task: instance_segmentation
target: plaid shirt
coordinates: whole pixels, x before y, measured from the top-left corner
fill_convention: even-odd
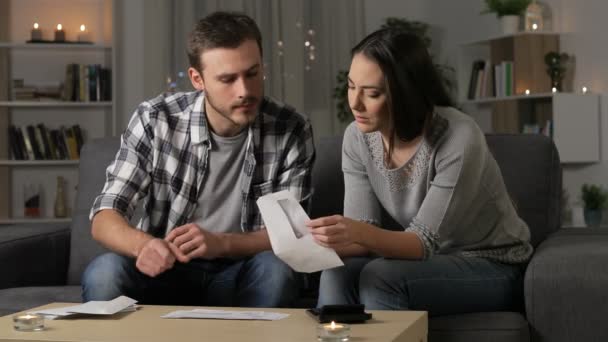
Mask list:
[[[158,237],[163,237],[172,229],[190,222],[196,208],[199,195],[205,185],[208,157],[211,146],[210,134],[204,109],[204,92],[191,92],[189,93],[164,94],[143,103],[138,107],[121,139],[121,145],[115,159],[106,170],[106,184],[101,193],[95,200],[90,213],[90,219],[101,209],[113,209],[130,219],[139,201],[143,199],[144,213],[136,227]],[[260,196],[282,190],[289,190],[307,209],[311,193],[311,171],[315,156],[311,126],[307,118],[285,105],[281,104],[264,97],[257,117],[248,129],[246,157],[242,171],[244,180],[240,186],[243,203],[241,215],[241,228],[245,233],[263,228],[262,218],[255,202]]]

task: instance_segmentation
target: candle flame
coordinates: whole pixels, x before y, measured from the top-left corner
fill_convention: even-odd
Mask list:
[[[57,30],[62,30],[62,25],[60,24],[57,25]]]
[[[333,321],[332,320],[330,327],[332,330],[335,330],[336,326],[335,322]]]
[[[34,29],[38,29],[39,28],[39,24],[38,23],[34,23],[34,27],[33,25]]]
[[[83,33],[86,29],[86,28],[84,24],[80,26],[80,29]]]

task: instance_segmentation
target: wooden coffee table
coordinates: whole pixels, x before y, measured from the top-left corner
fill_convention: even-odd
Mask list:
[[[160,316],[176,310],[190,310],[195,307],[142,305],[138,311],[118,314],[110,317],[80,318],[45,321],[46,330],[38,332],[20,332],[13,329],[12,315],[0,317],[0,341],[110,341],[141,342],[234,341],[258,342],[277,341],[312,342],[317,340],[316,333],[317,322],[307,315],[303,309],[262,309],[266,311],[289,313],[289,317],[276,321],[251,321],[192,319],[164,319]],[[427,313],[418,311],[372,311],[373,319],[363,324],[352,324],[351,341],[355,342],[372,341],[427,342]],[[75,305],[70,303],[54,303],[31,310]],[[259,310],[243,308],[210,308],[232,310]]]

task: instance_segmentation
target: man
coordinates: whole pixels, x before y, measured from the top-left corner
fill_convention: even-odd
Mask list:
[[[289,306],[297,294],[298,285],[295,273],[272,253],[268,236],[255,202],[262,195],[288,189],[306,206],[311,194],[310,173],[314,158],[311,126],[305,117],[263,95],[263,63],[260,31],[252,19],[242,14],[217,12],[199,21],[190,35],[188,43],[189,77],[196,91],[190,93],[164,94],[139,105],[122,137],[121,146],[114,162],[108,167],[106,184],[94,203],[91,212],[93,238],[115,252],[102,255],[91,262],[83,276],[83,300],[109,300],[123,294],[147,303],[263,307]],[[136,230],[127,222],[140,199],[144,201],[144,214]]]

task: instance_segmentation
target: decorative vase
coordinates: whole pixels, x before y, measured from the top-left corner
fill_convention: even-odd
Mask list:
[[[507,15],[500,17],[501,25],[503,34],[513,34],[518,32],[519,30],[519,23],[520,17],[516,15]]]
[[[65,196],[65,182],[62,176],[57,176],[57,185],[55,202],[54,207],[54,213],[55,217],[60,218],[67,217],[67,210]]]
[[[588,227],[598,227],[600,224],[602,220],[602,210],[600,209],[591,209],[585,208],[584,211],[584,215],[585,221]]]

